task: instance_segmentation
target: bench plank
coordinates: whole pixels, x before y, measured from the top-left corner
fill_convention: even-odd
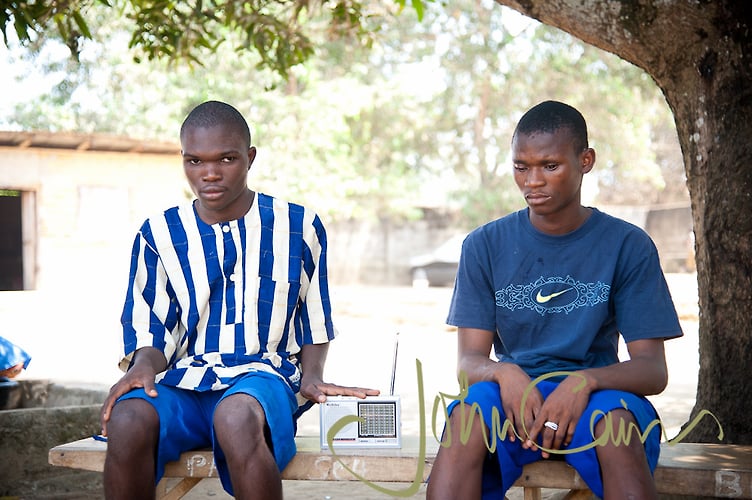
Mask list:
[[[320,449],[318,437],[296,437],[297,453],[282,474],[282,479],[299,480],[359,480],[341,465],[344,464],[357,474],[368,481],[381,482],[411,482],[415,480],[418,463],[418,439],[404,439],[405,445],[402,449],[338,449],[336,458],[330,451]],[[103,471],[107,443],[91,438],[81,440],[53,447],[49,452],[48,460],[51,465],[93,471]],[[181,453],[179,460],[166,464],[164,477],[191,477],[204,478],[217,477],[211,450],[200,450]],[[438,445],[432,441],[427,444],[425,467],[419,481],[425,481],[428,477]]]
[[[685,443],[671,445],[664,443],[655,476],[658,493],[727,498],[752,498],[752,446]],[[363,479],[374,482],[411,482],[415,480],[419,457],[417,436],[403,438],[403,449],[337,449],[337,458],[329,450],[320,450],[318,437],[297,437],[298,452],[282,474],[282,479],[297,480],[359,480],[343,467],[343,463]],[[576,490],[587,490],[587,486],[577,473],[564,461],[539,461],[526,466],[515,485],[526,488],[526,498],[536,498],[535,491],[544,488]],[[51,448],[49,455],[49,463],[57,466],[102,472],[106,450],[106,443],[89,438]],[[211,451],[184,452],[178,461],[166,465],[165,477],[196,478],[217,477]],[[427,441],[424,468],[420,480],[425,481],[429,476],[438,444],[431,438]]]
[[[752,498],[752,446],[715,444],[681,443],[674,445],[662,443],[660,459],[654,475],[658,493],[669,494],[701,496],[719,498]],[[576,471],[561,461],[542,461],[525,466],[522,477],[515,483],[516,486],[566,489],[575,490],[588,489]]]
[[[663,444],[658,468],[654,474],[659,493],[684,492],[681,494],[722,498],[752,498],[752,446],[713,444],[681,443],[674,446]]]

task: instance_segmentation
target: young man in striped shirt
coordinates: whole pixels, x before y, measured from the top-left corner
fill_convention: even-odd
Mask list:
[[[104,473],[106,498],[153,498],[155,485],[164,473],[164,465],[184,451],[211,446],[224,489],[237,498],[283,498],[280,473],[295,453],[294,436],[297,416],[314,403],[323,402],[328,395],[376,396],[377,390],[341,386],[323,382],[323,368],[329,341],[335,337],[330,308],[326,261],[326,230],[317,215],[305,208],[248,189],[247,176],[256,154],[246,121],[235,107],[213,100],[199,105],[185,118],[180,134],[184,171],[197,200],[169,210],[144,222],[133,245],[129,284],[123,314],[124,357],[120,363],[125,375],[113,386],[102,408],[102,428],[109,441]]]

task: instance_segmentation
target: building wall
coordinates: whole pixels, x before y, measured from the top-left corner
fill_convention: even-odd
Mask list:
[[[411,257],[430,252],[456,234],[463,234],[468,231],[458,227],[450,214],[431,212],[421,220],[396,222],[387,220],[377,221],[340,221],[327,224],[329,247],[329,259],[330,275],[333,283],[380,285],[411,285],[411,278],[409,261]]]
[[[661,262],[665,272],[695,272],[694,251],[694,239],[692,215],[689,205],[680,206],[663,206],[653,207],[647,214],[645,228],[654,240],[661,258]]]
[[[89,282],[97,275],[96,282],[122,275],[116,271],[116,264],[128,256],[134,232],[145,216],[166,206],[186,200],[187,185],[183,178],[179,155],[139,154],[80,151],[34,148],[0,148],[0,188],[35,192],[35,198],[36,288],[41,290]]]

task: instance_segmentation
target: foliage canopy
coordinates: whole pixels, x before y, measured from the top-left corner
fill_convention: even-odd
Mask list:
[[[319,3],[318,15],[296,0],[298,21],[307,23],[307,41],[318,52],[301,63],[275,59],[269,51],[245,47],[247,33],[216,22],[205,35],[216,42],[196,47],[191,56],[162,52],[133,62],[132,17],[112,15],[125,7],[91,3],[86,10],[88,26],[98,39],[80,41],[76,59],[45,52],[58,38],[41,36],[17,51],[16,65],[29,58],[28,71],[40,71],[55,82],[43,95],[17,103],[6,124],[27,129],[102,132],[174,141],[181,120],[194,105],[211,98],[234,103],[249,119],[261,155],[253,173],[257,187],[308,203],[332,218],[414,217],[421,206],[448,206],[462,210],[463,225],[469,228],[522,206],[511,176],[507,157],[512,128],[524,109],[548,97],[570,102],[581,108],[590,121],[592,141],[599,153],[598,200],[607,203],[658,201],[683,196],[683,172],[669,111],[652,81],[632,65],[490,2],[458,0],[448,6],[415,2],[410,10],[397,2],[366,15],[363,6],[355,5],[363,22],[368,22],[367,42],[352,43],[353,36],[329,36],[334,14],[320,12],[327,2]],[[153,1],[147,15],[152,21],[165,14]],[[191,17],[182,11],[173,13],[180,23]],[[276,1],[263,4],[269,15]],[[336,194],[320,187],[338,185]],[[291,62],[282,72],[275,63]]]
[[[18,38],[22,43],[31,43],[39,37],[57,37],[66,44],[74,58],[79,57],[82,40],[95,38],[86,18],[95,3],[110,8],[112,16],[124,16],[128,21],[128,28],[131,34],[129,45],[137,62],[143,58],[152,59],[185,60],[201,65],[203,48],[214,52],[225,41],[228,31],[239,35],[234,49],[239,52],[251,50],[260,56],[258,67],[268,68],[286,78],[291,68],[307,60],[315,52],[310,33],[323,29],[330,38],[346,39],[368,46],[379,14],[357,0],[255,0],[250,2],[237,0],[71,0],[57,2],[47,2],[40,0],[28,2],[5,2],[0,13],[0,21],[6,46],[8,42],[7,31],[11,22]],[[410,0],[420,19],[424,11],[424,0]],[[393,0],[398,7],[404,8],[407,0]],[[326,19],[324,23],[310,21],[321,18]]]

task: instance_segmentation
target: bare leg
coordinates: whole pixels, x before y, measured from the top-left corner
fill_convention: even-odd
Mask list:
[[[214,414],[214,424],[215,436],[225,455],[236,499],[257,499],[282,500],[282,487],[281,476],[265,436],[266,418],[262,407],[255,399],[245,394],[235,394],[224,399],[217,407]]]
[[[441,446],[434,463],[428,484],[426,499],[431,500],[481,499],[481,494],[483,463],[488,451],[483,437],[482,424],[476,411],[471,412],[469,406],[463,404],[455,407],[448,421],[448,426],[451,433],[451,445],[447,447]],[[463,444],[461,440],[461,415],[464,411],[467,423],[471,417],[473,421],[469,439]],[[445,437],[450,433],[445,430]]]
[[[606,425],[609,420],[612,428],[608,431],[610,436],[614,438],[619,435],[620,420],[624,419],[624,429],[628,429],[631,424],[635,426],[629,444],[622,442],[618,445],[614,445],[614,439],[609,439],[607,446],[598,446],[596,450],[601,469],[602,478],[604,487],[604,498],[608,500],[619,499],[635,499],[646,500],[658,498],[653,479],[645,455],[644,446],[639,437],[634,417],[628,410],[615,410],[609,413],[610,417],[601,419],[596,426],[596,436],[601,436],[607,429]]]
[[[159,433],[159,418],[153,406],[142,399],[130,399],[118,403],[114,406],[108,426],[108,443],[104,469],[104,482],[105,496],[108,500],[127,499],[153,499],[155,495],[155,458]]]

